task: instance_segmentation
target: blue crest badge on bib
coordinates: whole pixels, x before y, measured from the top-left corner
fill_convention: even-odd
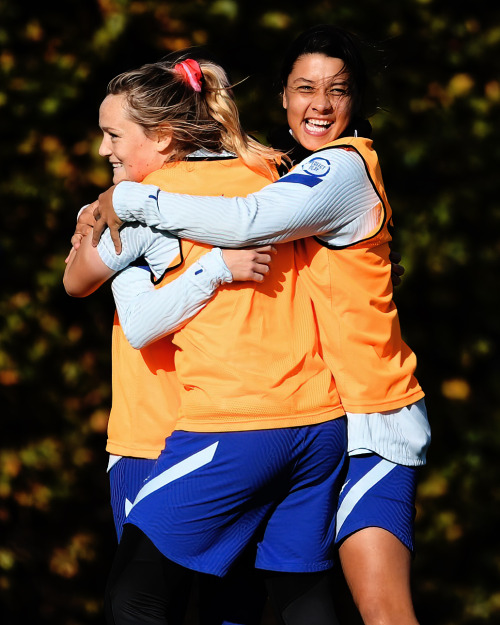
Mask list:
[[[323,178],[329,173],[331,166],[330,161],[321,157],[316,157],[301,165],[296,168],[290,173],[275,181],[274,184],[281,183],[289,183],[300,184],[311,188],[323,182]],[[297,172],[301,170],[301,174]]]
[[[317,157],[310,160],[302,165],[302,170],[306,173],[315,176],[320,177],[324,177],[329,173],[330,169],[330,162],[326,159],[321,157]]]

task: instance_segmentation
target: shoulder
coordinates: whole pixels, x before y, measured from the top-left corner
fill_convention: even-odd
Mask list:
[[[319,152],[313,153],[296,166],[279,181],[305,185],[311,187],[330,185],[359,184],[365,184],[367,177],[366,167],[362,158],[357,152],[353,150],[334,148],[328,148]]]
[[[331,171],[339,168],[343,168],[354,171],[359,171],[364,169],[364,160],[358,151],[349,146],[343,147],[339,146],[337,147],[329,147],[314,153],[304,160],[300,165],[304,168],[315,170],[322,169],[327,176]]]

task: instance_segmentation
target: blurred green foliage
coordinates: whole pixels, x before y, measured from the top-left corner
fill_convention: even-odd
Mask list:
[[[101,601],[106,575],[115,546],[106,479],[105,429],[110,400],[110,335],[113,307],[107,288],[82,301],[67,297],[61,279],[77,210],[111,182],[107,163],[98,157],[97,110],[110,77],[187,45],[204,46],[228,69],[234,82],[245,79],[235,90],[245,127],[264,140],[270,127],[284,120],[275,78],[283,48],[305,27],[322,22],[337,23],[375,43],[380,69],[372,72],[380,93],[379,112],[373,117],[374,135],[396,221],[395,248],[401,251],[407,273],[396,295],[406,339],[416,351],[433,428],[433,442],[419,491],[414,586],[418,616],[425,625],[472,625],[500,623],[499,477],[500,421],[499,321],[500,215],[497,166],[500,160],[500,9],[492,3],[436,0],[286,2],[279,0],[189,0],[164,2],[159,0],[49,0],[28,10],[21,2],[0,0],[0,56],[1,200],[0,258],[4,267],[0,305],[0,617],[5,625],[24,622],[76,625],[103,623]]]

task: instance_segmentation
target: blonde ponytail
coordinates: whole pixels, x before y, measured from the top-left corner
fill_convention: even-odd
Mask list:
[[[242,128],[238,111],[225,71],[218,65],[204,60],[200,64],[203,73],[204,81],[203,93],[210,116],[220,124],[221,130],[221,141],[224,149],[234,153],[244,161],[247,166],[273,178],[277,177],[275,166],[283,161],[284,154],[260,143],[248,135]]]
[[[186,76],[186,67],[196,68],[197,62],[190,59],[180,60],[177,56],[177,62],[162,60],[119,75],[109,83],[107,93],[113,95],[124,95],[127,103],[127,113],[131,119],[142,127],[148,136],[164,131],[172,134],[171,150],[167,156],[168,162],[183,160],[191,153],[199,149],[220,153],[224,150],[235,154],[250,168],[272,179],[277,179],[276,166],[288,158],[283,153],[261,144],[246,133],[242,128],[238,111],[226,73],[220,66],[210,61],[198,60],[202,75],[198,82]]]

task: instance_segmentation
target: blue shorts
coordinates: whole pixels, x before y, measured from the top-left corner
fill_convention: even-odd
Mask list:
[[[113,465],[109,472],[111,504],[117,537],[119,542],[121,538],[124,523],[129,510],[138,493],[155,464],[156,460],[127,457],[122,457],[118,462]]]
[[[313,426],[239,432],[205,433],[175,431],[169,438],[148,481],[138,494],[127,521],[139,527],[166,557],[190,569],[223,577],[250,542],[257,542],[256,568],[288,572],[315,572],[331,568],[336,512],[346,450],[346,423],[344,417]]]
[[[367,527],[380,527],[392,533],[410,550],[414,551],[414,535],[415,501],[418,467],[399,465],[386,460],[375,454],[352,456],[348,459],[348,470],[339,500],[337,516],[336,544],[340,543],[351,534]]]

